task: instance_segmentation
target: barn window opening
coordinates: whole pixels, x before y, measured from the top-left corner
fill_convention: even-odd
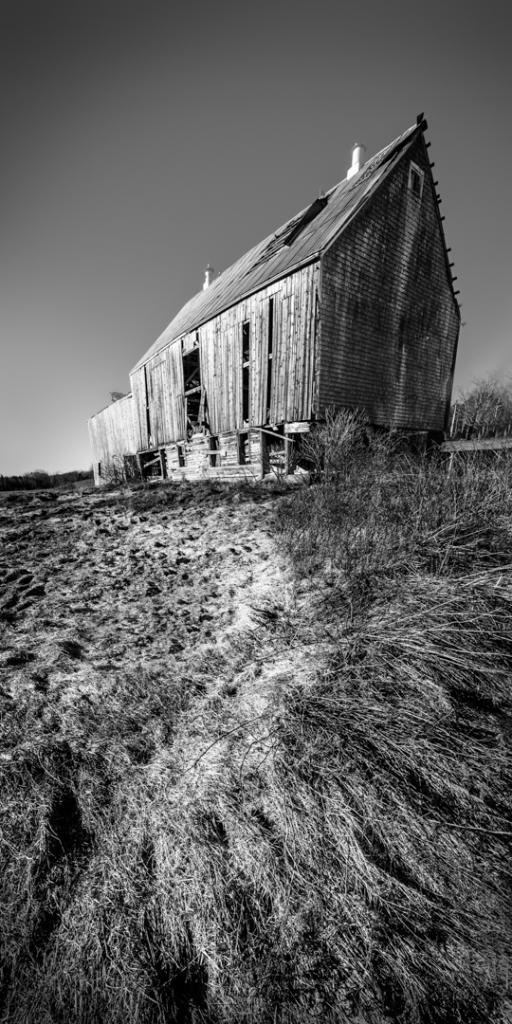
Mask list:
[[[250,325],[249,321],[245,321],[242,326],[242,353],[243,363],[249,362],[250,354]]]
[[[251,460],[250,455],[249,433],[246,431],[238,433],[238,461],[239,465],[244,465],[249,464]]]
[[[182,354],[185,404],[185,411],[187,423],[187,432],[192,435],[200,426],[200,416],[202,405],[202,395],[200,353],[198,339],[191,350]]]
[[[215,467],[220,465],[219,438],[215,435],[211,435],[209,439],[209,463],[210,467]]]
[[[269,298],[268,319],[268,345],[267,368],[267,381],[266,404],[266,422],[268,423],[270,419],[270,415],[272,391],[273,346],[274,326],[274,297]]]
[[[145,364],[144,369],[144,381],[145,403],[145,411],[147,435],[147,444],[149,448],[152,442],[151,431],[150,399],[149,395],[148,374],[147,366]]]
[[[414,195],[419,199],[421,199],[422,195],[424,179],[424,172],[415,164],[411,161],[409,168],[409,177],[408,186],[413,195]]]
[[[185,456],[184,446],[181,442],[176,445],[178,460],[178,464],[180,468],[185,467],[186,463]]]
[[[250,413],[250,323],[246,320],[242,325],[242,416],[243,422],[248,422]]]
[[[167,476],[167,471],[166,454],[164,449],[140,454],[140,468],[142,479],[160,478],[164,480]]]

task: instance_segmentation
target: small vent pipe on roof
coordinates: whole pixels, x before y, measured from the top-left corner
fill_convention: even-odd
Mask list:
[[[347,180],[359,172],[363,165],[365,160],[365,146],[356,142],[352,148],[352,163],[347,172]]]
[[[213,281],[215,273],[214,268],[208,264],[205,270],[205,276],[203,284],[203,290],[206,290],[210,286]]]

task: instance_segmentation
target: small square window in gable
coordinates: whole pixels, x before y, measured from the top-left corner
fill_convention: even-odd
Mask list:
[[[409,189],[416,198],[421,199],[423,190],[424,178],[424,173],[412,160],[409,166],[408,185]]]

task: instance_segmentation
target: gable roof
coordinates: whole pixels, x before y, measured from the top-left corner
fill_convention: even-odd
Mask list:
[[[316,200],[251,249],[218,276],[208,288],[191,298],[137,363],[131,372],[136,370],[169,344],[255,292],[319,257],[353,218],[402,155],[405,148],[414,142],[426,123],[422,121],[408,129],[387,146],[365,162],[361,170],[348,180],[344,179],[328,191],[325,196]]]

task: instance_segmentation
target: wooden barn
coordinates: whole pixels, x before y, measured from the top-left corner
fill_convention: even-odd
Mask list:
[[[138,475],[174,478],[208,475],[265,474],[273,462],[289,458],[303,433],[330,408],[363,409],[372,424],[400,430],[442,434],[447,427],[460,316],[428,147],[424,136],[427,126],[421,114],[414,125],[366,162],[362,145],[353,146],[352,164],[344,178],[216,277],[208,267],[203,289],[186,304],[130,372],[131,390],[90,419],[96,484]]]

